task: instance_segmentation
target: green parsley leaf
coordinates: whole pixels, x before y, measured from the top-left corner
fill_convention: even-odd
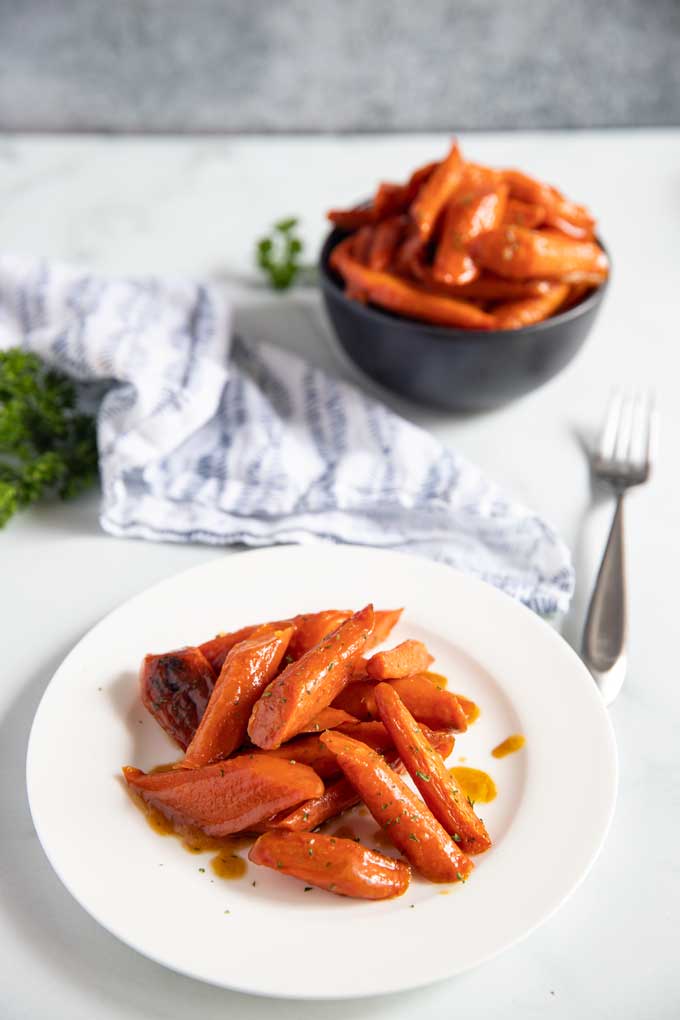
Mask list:
[[[16,348],[0,351],[0,527],[4,526],[15,513],[42,499],[50,497],[70,498],[91,485],[97,479],[97,453],[95,418],[77,411],[77,397],[74,385],[64,374],[47,367],[35,354]]]

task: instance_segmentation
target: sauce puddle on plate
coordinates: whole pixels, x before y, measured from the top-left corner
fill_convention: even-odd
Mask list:
[[[212,837],[197,829],[189,827],[175,828],[172,821],[156,808],[146,802],[138,795],[130,792],[131,799],[143,814],[152,830],[162,836],[173,836],[178,840],[186,851],[192,854],[198,854],[208,851],[217,851],[216,855],[211,861],[212,870],[217,876],[227,879],[235,879],[243,876],[247,869],[247,862],[237,855],[236,851],[250,846],[257,837],[253,835],[238,835],[222,837]],[[159,767],[156,771],[168,771],[168,767]]]
[[[465,794],[474,802],[488,803],[496,798],[497,790],[494,781],[488,774],[480,770],[463,766],[454,766],[448,770],[450,775],[456,780]]]
[[[508,737],[494,748],[491,753],[493,757],[500,759],[518,751],[525,745],[525,737],[519,734],[515,734]]]

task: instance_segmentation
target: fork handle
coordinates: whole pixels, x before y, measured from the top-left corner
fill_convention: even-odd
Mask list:
[[[619,492],[611,528],[588,611],[583,636],[582,656],[594,678],[606,704],[610,704],[620,692],[626,669],[627,621],[624,540],[623,492]]]

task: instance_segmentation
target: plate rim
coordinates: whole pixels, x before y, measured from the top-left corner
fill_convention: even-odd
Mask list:
[[[46,684],[33,718],[27,743],[25,772],[28,802],[33,825],[42,849],[52,869],[62,884],[82,909],[116,939],[156,964],[181,975],[223,989],[266,998],[307,1001],[326,1001],[365,998],[414,990],[447,980],[480,966],[521,942],[552,917],[574,893],[589,874],[601,853],[611,827],[618,797],[619,771],[618,749],[612,721],[582,660],[561,635],[542,617],[517,600],[489,583],[446,564],[402,552],[366,546],[339,546],[335,543],[319,542],[301,546],[293,543],[261,548],[241,550],[174,572],[139,591],[114,607],[81,635],[63,659]],[[513,938],[477,957],[474,962],[451,968],[446,974],[421,977],[357,992],[346,990],[341,994],[323,995],[294,992],[261,990],[248,983],[209,977],[159,955],[107,922],[99,910],[86,905],[70,880],[66,878],[48,850],[49,838],[37,821],[32,794],[31,769],[39,718],[50,689],[84,642],[117,615],[141,600],[187,576],[222,568],[236,556],[267,558],[308,552],[321,547],[345,555],[382,558],[427,566],[444,577],[453,575],[461,583],[481,590],[500,604],[511,606],[534,626],[538,626],[547,638],[593,688],[592,704],[598,705],[607,740],[611,787],[607,815],[601,819],[598,841],[580,872],[547,911]]]

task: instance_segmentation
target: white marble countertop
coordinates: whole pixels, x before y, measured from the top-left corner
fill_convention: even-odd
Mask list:
[[[484,417],[454,418],[388,398],[393,407],[437,433],[555,523],[575,552],[579,590],[563,633],[577,641],[609,506],[594,508],[578,432],[596,422],[612,383],[653,385],[662,411],[661,458],[652,484],[631,497],[628,516],[631,632],[630,668],[624,692],[611,710],[620,752],[621,790],[611,834],[592,873],[558,914],[523,943],[465,976],[412,994],[325,1004],[282,1002],[223,992],[166,971],[114,940],[82,911],[51,872],[33,831],[25,795],[24,760],[30,722],[46,683],[63,656],[97,619],[130,595],[163,577],[217,555],[215,550],[110,539],[98,529],[95,495],[66,506],[46,506],[22,515],[1,534],[3,677],[0,687],[0,801],[3,835],[0,862],[0,1012],[4,1019],[135,1020],[154,1018],[315,1018],[320,1014],[345,1020],[417,1017],[516,1018],[670,1020],[680,1014],[678,943],[680,904],[678,777],[680,769],[680,707],[675,650],[680,497],[677,451],[680,447],[678,268],[680,131],[472,135],[462,140],[467,154],[482,161],[516,164],[558,183],[597,212],[614,262],[613,286],[594,333],[578,359],[554,382],[517,404]],[[365,195],[376,177],[398,177],[443,149],[441,136],[344,139],[159,139],[0,137],[0,243],[3,248],[76,260],[111,273],[172,272],[219,277],[235,295],[238,328],[248,336],[285,343],[334,371],[365,385],[337,349],[313,292],[274,298],[252,284],[252,242],[276,217],[301,213],[311,252],[324,233],[323,209]],[[578,790],[570,811],[589,793]]]

